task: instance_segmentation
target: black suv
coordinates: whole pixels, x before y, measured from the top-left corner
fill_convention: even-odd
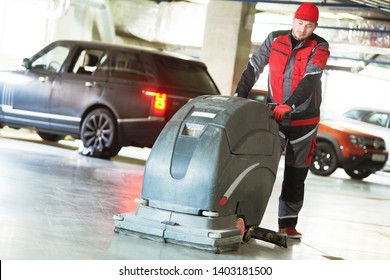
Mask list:
[[[131,145],[143,147],[151,147],[164,126],[177,110],[189,100],[200,95],[220,95],[219,91],[203,63],[177,55],[155,50],[95,42],[60,40],[52,43],[31,57],[23,60],[23,68],[11,71],[0,71],[0,127],[27,128],[34,129],[46,141],[57,141],[68,135],[82,140],[85,149],[97,157],[108,158],[116,155],[122,147]]]

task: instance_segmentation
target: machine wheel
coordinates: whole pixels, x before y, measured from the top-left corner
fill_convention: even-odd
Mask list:
[[[320,142],[314,152],[313,158],[310,166],[310,170],[313,174],[323,176],[328,176],[332,174],[338,167],[338,161],[336,153],[332,145],[328,143],[324,142]]]
[[[84,119],[82,123],[81,130],[81,139],[83,143],[85,149],[89,150],[91,155],[95,157],[104,158],[109,158],[115,156],[119,152],[121,148],[118,144],[118,139],[116,122],[114,117],[111,112],[104,108],[99,108],[90,112]]]
[[[56,142],[63,139],[64,137],[65,136],[54,134],[48,133],[37,131],[37,133],[43,140],[52,142]]]
[[[360,180],[365,178],[372,174],[372,172],[368,170],[361,170],[345,169],[345,171],[351,178]]]
[[[250,238],[251,239],[252,232],[254,231],[254,227],[249,227],[251,228],[248,228],[245,232],[243,236],[242,243],[246,243],[249,242]]]
[[[247,226],[245,222],[245,217],[241,216],[238,216],[236,220],[236,226],[240,231],[242,238],[241,244],[246,243],[251,239],[251,235],[254,230],[254,226]]]

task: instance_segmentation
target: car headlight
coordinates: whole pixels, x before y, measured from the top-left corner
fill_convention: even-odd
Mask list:
[[[383,147],[385,147],[384,141],[378,140],[380,139],[375,139],[373,142],[373,146],[375,149],[379,149]]]
[[[353,135],[349,135],[350,140],[352,144],[356,146],[356,147],[363,148],[365,147],[365,141],[364,137],[362,137],[355,135],[351,134]]]

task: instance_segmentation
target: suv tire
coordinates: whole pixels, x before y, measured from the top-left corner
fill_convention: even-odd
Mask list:
[[[310,170],[313,174],[323,176],[329,176],[337,169],[339,165],[337,157],[335,150],[331,144],[326,142],[320,142],[314,152],[313,158],[310,166]]]
[[[373,173],[369,170],[358,170],[348,169],[344,169],[345,171],[351,178],[360,180],[365,178],[372,174]]]
[[[117,127],[116,122],[114,117],[110,111],[104,108],[99,108],[90,112],[84,119],[82,123],[81,130],[81,139],[85,148],[91,156],[102,158],[109,158],[115,156],[119,152],[121,148],[118,144],[118,138]]]

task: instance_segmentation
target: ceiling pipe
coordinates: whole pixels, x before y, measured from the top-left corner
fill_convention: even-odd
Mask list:
[[[363,62],[365,67],[369,64],[375,64],[387,66],[390,66],[390,62],[374,60],[381,55],[379,54],[374,54],[370,59],[358,58],[354,58],[342,56],[337,56],[331,55],[331,58],[337,60],[347,60],[359,62]]]
[[[329,3],[328,4],[326,0],[322,0],[324,1],[312,2],[312,3],[318,6],[329,7],[338,7],[353,8],[378,9],[386,9],[385,7],[379,6],[374,7],[374,6],[366,4],[350,3]],[[294,5],[298,5],[302,4],[302,1],[292,1],[284,0],[286,1],[265,0],[224,0],[227,1],[241,2],[262,3],[281,4]],[[159,4],[159,3],[164,2],[175,2],[184,1],[182,0],[151,0],[153,1]],[[190,1],[188,2],[196,2],[194,1],[188,0]]]
[[[341,27],[323,26],[318,26],[318,28],[329,29],[345,31],[353,31],[364,32],[379,33],[383,33],[389,35],[390,31],[390,30],[379,29],[375,29],[359,28],[353,28]]]
[[[376,29],[358,28],[343,27],[339,27],[329,26],[319,25],[317,28],[334,30],[347,31],[369,32],[374,33],[383,33],[387,35],[390,34],[390,30],[382,29]],[[282,23],[278,23],[277,25],[284,26],[291,26],[291,24]],[[256,23],[265,24],[273,24],[275,23],[263,22],[259,21]]]
[[[358,8],[371,9],[378,8],[378,9],[381,7],[376,7],[370,6],[366,4],[350,3],[352,4],[346,3],[327,3],[326,0],[325,1],[313,2],[312,3],[318,6],[327,7],[335,7],[354,8]],[[300,1],[282,1],[262,0],[228,0],[226,1],[246,2],[267,3],[273,4],[294,5],[300,5],[303,3]]]
[[[46,12],[46,16],[48,19],[57,20],[63,17],[68,12],[70,5],[70,1],[72,0],[60,0],[54,1],[54,0],[49,4],[52,4],[54,7],[57,6],[56,8],[52,10],[50,9]],[[56,6],[56,3],[55,2],[59,2]]]
[[[110,6],[107,0],[72,0],[72,4],[81,6],[86,7],[92,7],[96,9],[96,15],[95,19],[102,41],[116,43],[116,35]]]

